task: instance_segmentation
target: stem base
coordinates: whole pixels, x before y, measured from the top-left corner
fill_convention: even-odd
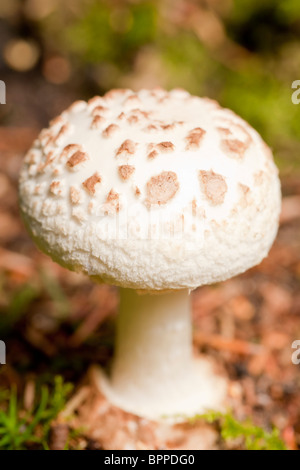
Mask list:
[[[167,420],[172,422],[183,421],[198,414],[202,414],[210,410],[220,411],[224,410],[227,391],[227,387],[226,380],[222,377],[215,374],[212,364],[208,359],[201,357],[192,361],[191,367],[186,373],[186,377],[180,379],[174,388],[168,391],[168,396],[162,394],[160,398],[154,402],[151,398],[148,400],[144,394],[134,393],[124,396],[114,389],[110,380],[102,369],[98,368],[97,384],[101,392],[111,403],[127,412],[156,421]]]

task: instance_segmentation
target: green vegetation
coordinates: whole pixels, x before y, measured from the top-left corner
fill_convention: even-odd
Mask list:
[[[300,52],[299,3],[295,0],[264,0],[257,2],[240,0],[228,1],[226,8],[217,7],[216,2],[207,2],[207,8],[191,1],[186,1],[186,12],[181,11],[178,6],[172,11],[169,1],[158,2],[126,1],[118,8],[113,1],[99,0],[81,4],[80,15],[70,17],[62,41],[67,52],[75,57],[78,70],[90,68],[92,79],[100,91],[130,83],[135,74],[145,76],[146,83],[159,84],[170,88],[181,86],[198,95],[207,95],[220,101],[222,105],[230,107],[247,120],[259,131],[274,150],[277,162],[283,171],[300,169],[300,145],[299,108],[291,103],[291,83],[299,77]],[[143,65],[145,72],[140,70]]]
[[[40,2],[30,2],[30,9],[20,0],[15,0],[21,14],[15,18],[20,30],[29,31],[29,38],[37,43],[42,56],[40,72],[51,81],[51,74],[57,72],[56,68],[49,74],[44,66],[52,56],[62,57],[68,71],[60,83],[73,90],[76,96],[88,98],[95,94],[100,94],[114,87],[129,87],[136,88],[160,85],[168,88],[183,87],[192,93],[218,99],[223,106],[231,108],[246,119],[259,131],[274,150],[277,162],[285,173],[300,170],[300,107],[291,103],[292,82],[300,78],[300,9],[298,0],[262,0],[255,2],[248,0],[207,0],[203,2],[192,0],[125,0],[121,2],[108,0],[75,0],[71,2],[45,2],[45,8],[38,7]]]
[[[47,449],[49,434],[51,423],[57,416],[60,411],[64,408],[66,401],[72,389],[72,385],[64,382],[60,376],[56,376],[54,383],[54,387],[52,390],[45,384],[41,386],[39,392],[32,409],[25,411],[22,406],[22,403],[18,400],[16,387],[12,388],[9,392],[1,393],[0,426],[0,450],[18,450],[27,449],[32,446],[37,449]]]
[[[208,423],[214,423],[219,427],[221,436],[224,442],[227,444],[241,438],[243,442],[239,443],[239,447],[244,448],[247,450],[287,450],[283,442],[280,438],[278,430],[274,428],[270,433],[261,428],[254,425],[252,421],[249,419],[243,422],[240,422],[236,420],[231,412],[223,413],[211,411],[203,415],[198,415],[192,418],[192,422],[199,420],[203,420]]]
[[[128,8],[127,6],[113,9],[111,5],[104,2],[94,2],[84,13],[82,17],[79,21],[75,21],[68,29],[66,35],[66,45],[75,55],[79,54],[84,62],[98,64],[104,61],[119,64],[120,67],[130,67],[130,57],[134,57],[139,48],[154,41],[156,34],[156,20],[157,14],[155,6],[150,2],[134,3]]]

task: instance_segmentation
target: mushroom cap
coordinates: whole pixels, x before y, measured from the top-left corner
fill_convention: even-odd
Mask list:
[[[267,254],[277,233],[281,201],[280,184],[271,151],[253,128],[230,110],[222,108],[214,101],[193,96],[183,90],[154,89],[135,92],[128,90],[113,90],[102,97],[95,97],[88,102],[78,101],[50,123],[50,128],[42,130],[25,158],[20,177],[20,206],[26,225],[38,246],[60,264],[72,270],[81,271],[98,280],[121,286],[143,290],[192,289],[202,285],[224,280],[238,274],[259,263]]]

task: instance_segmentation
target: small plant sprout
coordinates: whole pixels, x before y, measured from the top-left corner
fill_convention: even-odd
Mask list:
[[[121,408],[135,414],[158,420],[163,416],[178,415],[192,416],[210,409],[222,409],[226,399],[226,379],[218,375],[208,358],[193,357],[190,292],[197,287],[226,280],[259,263],[267,255],[277,233],[281,199],[279,178],[270,150],[255,130],[231,111],[222,108],[214,101],[193,96],[183,90],[153,89],[135,93],[129,90],[113,90],[102,97],[95,97],[88,102],[78,101],[50,123],[50,127],[43,130],[26,156],[20,178],[20,206],[26,226],[39,247],[56,261],[69,269],[83,272],[98,282],[107,282],[120,287],[120,304],[114,357],[109,374],[99,371],[99,387],[109,400]]]

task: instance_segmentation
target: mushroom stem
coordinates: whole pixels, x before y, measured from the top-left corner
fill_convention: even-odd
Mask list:
[[[167,416],[174,420],[174,416],[180,415],[182,420],[187,416],[203,412],[207,409],[219,409],[223,404],[225,393],[225,381],[215,374],[211,365],[206,359],[193,359],[190,299],[188,290],[183,290],[157,295],[140,295],[133,290],[121,289],[120,313],[118,318],[115,356],[112,365],[110,380],[100,370],[99,381],[99,387],[106,397],[113,403],[124,410],[152,419],[158,420],[163,416]]]
[[[164,395],[169,393],[179,380],[182,380],[191,364],[192,356],[192,333],[190,311],[190,301],[188,289],[171,293],[156,295],[139,295],[136,291],[129,289],[121,289],[120,302],[120,312],[117,325],[116,350],[111,379],[113,388],[124,396],[133,396],[142,395],[156,399],[163,399]]]

